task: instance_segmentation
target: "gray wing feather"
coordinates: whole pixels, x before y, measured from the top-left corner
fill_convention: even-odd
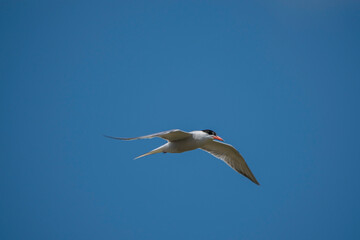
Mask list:
[[[191,134],[178,129],[173,129],[175,130],[170,130],[152,134],[138,137],[129,138],[125,138],[108,136],[104,135],[106,137],[119,140],[129,140],[146,139],[150,139],[155,137],[159,137],[169,141],[172,142],[172,141],[176,141],[187,138],[191,136]]]
[[[256,184],[259,185],[258,181],[256,179],[249,168],[244,159],[238,151],[232,146],[231,145],[215,141],[213,141],[201,148],[203,150],[222,160],[232,168],[249,179]]]

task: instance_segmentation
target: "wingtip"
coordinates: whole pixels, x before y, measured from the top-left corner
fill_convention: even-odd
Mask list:
[[[253,179],[249,178],[252,182],[259,186],[260,186],[260,183],[256,180],[255,176]]]
[[[110,136],[103,134],[103,136],[111,139],[120,140],[128,140],[126,138],[116,137]]]

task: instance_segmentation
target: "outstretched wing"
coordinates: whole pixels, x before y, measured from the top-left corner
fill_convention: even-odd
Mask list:
[[[203,150],[222,160],[226,163],[232,168],[249,179],[256,184],[259,185],[258,181],[256,179],[249,168],[244,159],[238,151],[232,146],[231,145],[215,141],[213,141],[201,148]]]
[[[105,134],[105,138],[106,137],[119,140],[129,140],[146,139],[150,139],[155,137],[159,137],[171,142],[181,140],[187,138],[191,136],[191,134],[178,129],[173,129],[175,130],[170,130],[152,134],[144,136],[130,138],[126,138],[107,136]]]

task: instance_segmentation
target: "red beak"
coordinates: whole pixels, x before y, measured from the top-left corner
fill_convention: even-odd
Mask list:
[[[214,139],[221,141],[224,141],[221,137],[217,136],[213,136],[213,140]]]

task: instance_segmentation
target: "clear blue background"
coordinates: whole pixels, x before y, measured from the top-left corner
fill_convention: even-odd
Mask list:
[[[0,1],[0,75],[1,138],[0,153],[0,239],[360,239],[360,148],[359,144],[360,62],[360,3],[355,1],[277,1],[68,1]],[[161,139],[124,142],[104,138],[102,134],[128,137],[142,135],[174,128],[186,130],[212,129],[241,152],[261,185],[257,186],[212,156],[199,150],[180,154],[157,154],[133,162],[133,158],[164,143]]]

